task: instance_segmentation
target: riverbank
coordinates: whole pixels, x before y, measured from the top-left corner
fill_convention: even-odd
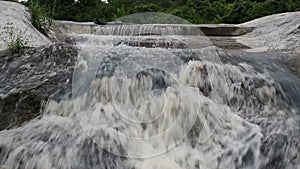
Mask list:
[[[47,45],[51,43],[51,40],[37,30],[31,23],[31,17],[29,11],[28,13],[28,8],[18,3],[13,2],[1,1],[0,2],[0,50],[5,50],[3,49],[7,48],[7,44],[17,38],[17,37],[21,39],[24,44],[26,43],[26,46],[33,47],[37,47]]]
[[[0,53],[0,127],[0,168],[78,168],[171,169],[199,168],[220,169],[236,168],[267,169],[295,169],[300,167],[299,120],[300,80],[289,71],[280,59],[286,60],[294,58],[288,53],[266,51],[259,53],[244,52],[250,48],[238,42],[236,38],[246,36],[259,28],[255,28],[251,32],[236,34],[236,27],[228,28],[227,35],[223,34],[225,28],[212,25],[206,32],[208,38],[199,32],[198,27],[187,25],[161,25],[164,29],[155,29],[158,25],[136,25],[124,27],[116,25],[94,26],[91,33],[86,32],[81,34],[66,30],[63,26],[57,26],[51,44],[38,47],[26,48],[20,52]],[[91,30],[87,23],[74,23],[83,26],[75,29],[82,32]],[[66,41],[63,43],[52,43],[55,41]],[[220,48],[211,46],[211,42]],[[67,36],[61,40],[60,35]]]
[[[68,86],[71,83],[72,67],[75,61],[73,60],[77,55],[77,49],[72,47],[72,45],[67,45],[58,43],[52,44],[55,41],[61,41],[65,43],[72,43],[70,38],[68,38],[65,32],[81,34],[88,34],[95,33],[96,29],[100,27],[112,28],[119,25],[113,24],[101,26],[93,23],[78,23],[66,21],[57,21],[52,33],[49,37],[55,37],[50,39],[37,31],[32,25],[30,21],[30,15],[27,11],[27,8],[17,3],[0,1],[0,21],[1,25],[5,25],[8,21],[13,23],[11,26],[15,32],[26,31],[22,36],[30,38],[29,46],[42,48],[38,49],[33,48],[24,53],[14,54],[6,50],[0,51],[0,65],[2,68],[0,77],[3,83],[0,89],[2,96],[12,91],[11,96],[0,99],[0,114],[8,109],[16,109],[14,116],[18,116],[23,111],[14,107],[16,103],[23,99],[24,93],[34,93],[33,97],[39,98],[34,102],[30,103],[28,107],[32,105],[37,105],[37,111],[40,107],[40,100],[46,100],[58,89],[65,85],[64,80]],[[282,62],[286,64],[292,72],[300,78],[300,57],[299,34],[300,18],[298,16],[300,12],[292,12],[294,13],[279,14],[265,17],[246,23],[238,25],[186,25],[183,30],[189,27],[197,27],[207,34],[209,39],[213,45],[226,50],[240,50],[250,52],[283,52],[292,53],[287,57],[282,58]],[[24,121],[23,117],[15,122],[5,119],[14,119],[6,114],[2,114],[3,124],[0,130],[6,128],[12,124]],[[39,74],[39,79],[32,79],[28,76],[22,75],[23,71],[28,71],[36,69],[36,74]],[[65,72],[61,74],[52,74],[43,69],[50,63],[54,63],[53,68],[46,68],[51,72]],[[32,92],[33,88],[28,88],[25,84],[29,86],[35,81],[37,81],[34,86],[36,87],[35,92]],[[4,42],[1,38],[0,45],[0,49],[7,48]],[[56,59],[54,58],[60,58],[60,55],[73,61]],[[55,60],[48,63],[43,61],[51,58]],[[8,73],[17,75],[13,77],[6,76]],[[34,117],[40,113],[36,111],[31,117]],[[40,59],[48,55],[50,58]],[[41,54],[39,50],[47,52]],[[60,80],[61,84],[54,84]],[[39,93],[47,93],[47,95],[42,95]],[[61,67],[55,67],[55,65],[61,65]],[[8,98],[8,101],[1,101]],[[66,64],[71,64],[68,66],[63,66]],[[4,30],[0,29],[3,33]]]
[[[300,55],[300,12],[291,12],[289,13],[284,13],[272,15],[256,19],[252,21],[241,24],[238,26],[255,27],[254,30],[244,35],[236,37],[237,41],[248,46],[253,49],[247,51],[271,51],[299,53]]]
[[[300,53],[300,12],[292,12],[286,13],[272,15],[256,19],[252,21],[241,24],[212,24],[192,25],[172,25],[186,30],[189,27],[195,27],[200,29],[204,34],[208,36],[214,45],[221,48],[233,50],[248,49],[245,51],[253,52],[274,51],[283,52]],[[5,26],[10,23],[15,36],[21,34],[28,43],[28,46],[36,47],[46,45],[51,43],[51,41],[60,41],[60,38],[52,38],[56,32],[60,32],[57,34],[61,35],[60,30],[71,33],[84,34],[100,34],[96,31],[101,27],[117,27],[121,24],[113,22],[106,25],[97,25],[92,22],[80,22],[82,23],[67,21],[55,21],[56,25],[52,31],[50,39],[39,32],[34,28],[30,22],[30,15],[27,8],[20,4],[12,2],[0,1],[0,22],[1,26],[0,29],[2,33],[0,44],[0,49],[5,49],[6,47],[3,37],[9,38],[5,29]],[[171,25],[159,25],[163,27],[170,27]]]

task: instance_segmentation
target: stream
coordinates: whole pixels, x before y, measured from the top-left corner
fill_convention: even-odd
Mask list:
[[[68,96],[61,99],[50,99],[40,116],[19,127],[0,131],[0,168],[31,169],[50,169],[54,168],[73,169],[195,169],[300,169],[300,125],[299,121],[300,99],[300,80],[287,69],[280,59],[288,55],[283,53],[251,53],[240,51],[225,51],[212,46],[207,37],[195,28],[179,28],[175,26],[161,26],[154,24],[146,25],[115,25],[99,26],[93,34],[82,34],[65,31],[64,33],[72,39],[79,51],[72,80],[72,89],[67,90]]]

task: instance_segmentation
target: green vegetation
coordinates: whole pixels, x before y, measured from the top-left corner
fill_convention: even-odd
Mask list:
[[[49,15],[55,19],[60,20],[85,21],[91,21],[96,18],[107,21],[111,21],[117,18],[130,14],[141,12],[162,12],[172,14],[183,18],[193,23],[239,23],[247,21],[267,15],[284,12],[296,11],[300,10],[300,0],[109,0],[108,4],[104,3],[99,0],[79,0],[75,2],[74,0],[30,0],[26,3],[30,8],[34,18],[38,23],[33,22],[38,29],[45,29],[40,25],[45,25],[44,18]]]
[[[13,29],[13,23],[9,22],[7,22],[6,26],[3,27],[4,31],[0,33],[0,39],[6,44],[8,49],[14,53],[20,52],[24,50],[24,49],[29,47],[28,45],[30,41],[22,36],[26,33],[26,29],[25,31],[21,31],[16,34]]]
[[[44,5],[41,4],[43,3],[38,0],[31,0],[29,4],[29,12],[31,13],[31,17],[32,21],[31,21],[34,27],[38,29],[39,31],[45,35],[47,35],[47,33],[49,30],[52,23],[51,14],[49,11],[51,10]]]

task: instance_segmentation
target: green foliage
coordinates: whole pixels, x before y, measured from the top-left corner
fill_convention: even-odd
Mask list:
[[[20,52],[24,50],[26,48],[28,48],[28,42],[24,40],[23,36],[22,36],[19,34],[18,34],[15,40],[8,43],[8,49],[9,49],[14,52]]]
[[[250,17],[247,15],[248,10],[251,9],[253,4],[252,3],[250,0],[236,0],[233,5],[231,9],[230,7],[229,14],[223,18],[226,23],[239,23],[247,21],[247,19],[246,18]]]
[[[30,2],[29,10],[31,14],[32,23],[35,28],[36,28],[41,32],[46,35],[49,30],[52,23],[52,19],[51,18],[50,13],[46,7],[47,6],[42,5],[42,3],[38,0],[34,0]]]
[[[185,19],[192,23],[239,23],[248,21],[263,16],[277,13],[295,11],[300,10],[300,0],[109,0],[108,5],[98,0],[79,0],[76,2],[73,0],[30,0],[33,1],[38,1],[39,10],[34,10],[35,13],[40,14],[37,16],[43,16],[42,13],[47,14],[46,17],[50,13],[53,18],[59,20],[86,21],[91,21],[96,18],[103,20],[110,21],[117,19],[130,14],[144,12],[162,12],[176,15]],[[38,26],[41,24],[37,23],[35,24]]]
[[[119,8],[117,8],[116,14],[114,16],[115,20],[116,19],[123,17],[127,15],[124,4],[121,4],[123,5]]]
[[[203,19],[202,19],[198,12],[196,10],[185,5],[186,6],[183,6],[173,9],[167,12],[171,14],[185,19],[191,23],[196,23],[194,24],[203,23],[206,21]]]
[[[29,44],[29,40],[22,36],[26,33],[26,29],[25,31],[20,31],[16,34],[13,29],[13,25],[11,22],[7,22],[6,26],[2,27],[5,30],[0,34],[1,40],[5,43],[6,43],[8,49],[15,53],[23,51],[24,49],[29,47],[28,44]]]
[[[160,6],[152,3],[148,3],[150,4],[141,4],[136,6],[130,10],[130,13],[134,13],[149,12],[158,12],[162,10]]]

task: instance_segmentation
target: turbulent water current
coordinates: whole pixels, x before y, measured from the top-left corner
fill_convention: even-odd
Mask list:
[[[54,168],[73,169],[190,169],[299,169],[300,165],[299,80],[274,61],[272,57],[239,52],[226,58],[224,53],[209,44],[208,39],[202,35],[193,36],[186,32],[194,32],[185,27],[182,31],[173,27],[163,27],[147,25],[120,26],[99,26],[93,34],[67,34],[74,40],[79,51],[78,61],[73,75],[72,96],[62,100],[50,100],[39,117],[17,128],[0,131],[0,168],[50,169]]]

